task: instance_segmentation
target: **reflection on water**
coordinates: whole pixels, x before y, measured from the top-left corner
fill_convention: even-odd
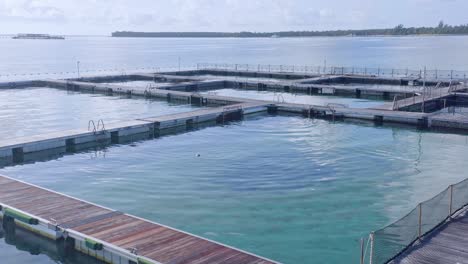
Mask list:
[[[347,123],[282,116],[248,119],[243,121],[126,145],[113,145],[97,156],[94,152],[80,153],[51,161],[4,168],[1,173],[122,211],[163,223],[286,263],[300,263],[307,259],[314,263],[346,263],[359,258],[359,238],[401,217],[423,200],[430,198],[451,184],[465,178],[465,154],[468,148],[466,135],[434,133],[396,127],[376,126],[367,122]]]
[[[51,264],[55,263],[68,264],[102,264],[104,263],[95,259],[77,252],[66,254],[62,243],[54,241],[41,237],[10,224],[4,224],[2,220],[0,220],[0,263],[11,264],[29,263],[40,264]]]

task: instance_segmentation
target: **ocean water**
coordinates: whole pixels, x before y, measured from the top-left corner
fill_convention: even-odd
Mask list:
[[[191,66],[204,62],[251,64],[299,65],[324,66],[344,66],[394,68],[404,69],[409,68],[421,69],[426,66],[430,69],[467,70],[468,53],[465,52],[468,45],[468,36],[412,36],[407,37],[378,37],[298,38],[258,38],[248,39],[226,38],[219,39],[135,38],[87,37],[70,37],[62,41],[47,41],[0,39],[0,80],[6,75],[19,74],[11,77],[22,78],[33,73],[49,73],[40,77],[55,77],[65,73],[77,71],[77,61],[80,61],[80,72],[93,71],[111,69],[117,74],[124,73],[131,69],[162,67],[172,67],[177,70],[180,57],[181,66]]]
[[[385,101],[377,99],[370,99],[350,97],[331,96],[321,95],[315,95],[299,94],[283,92],[263,91],[245,90],[225,88],[201,93],[203,94],[207,94],[245,98],[291,103],[315,105],[325,106],[331,104],[337,104],[354,108],[368,108],[382,105]]]
[[[50,88],[30,88],[26,89],[0,89],[0,138],[3,139],[40,134],[72,129],[88,129],[88,121],[93,120],[97,124],[101,118],[105,124],[113,122],[189,111],[195,110],[196,106],[181,104],[172,104],[165,101],[137,98],[131,98],[116,96],[109,96],[97,94],[74,92]]]
[[[358,263],[360,238],[402,216],[424,199],[430,198],[451,184],[465,178],[464,155],[468,147],[468,137],[463,135],[432,133],[397,127],[379,127],[366,123],[343,123],[284,116],[252,117],[243,121],[126,145],[117,145],[104,149],[75,154],[51,161],[3,168],[0,173],[181,229],[286,263]]]
[[[468,140],[465,135],[425,132],[403,127],[377,127],[364,123],[335,123],[291,117],[266,117],[205,129],[184,134],[76,154],[51,161],[3,168],[2,173],[107,206],[167,224],[287,263],[358,263],[359,238],[402,216],[421,201],[431,197],[448,185],[465,178],[465,156]],[[468,70],[468,36],[428,36],[424,37],[295,38],[261,39],[135,39],[100,37],[70,37],[63,41],[43,41],[0,39],[0,80],[77,76],[77,60],[82,74],[123,73],[135,69],[160,67],[178,69],[179,57],[182,66],[192,66],[199,62],[301,65],[312,65],[401,68],[420,68]],[[105,121],[133,118],[137,114],[158,115],[178,107],[145,100],[115,98],[99,95],[79,94],[41,88],[0,91],[0,112],[4,112],[0,124],[1,139],[33,133],[53,131],[58,129],[87,127],[88,120],[103,116]],[[81,261],[62,260],[44,251],[18,249],[16,245],[0,239],[0,261],[8,263],[86,263]]]

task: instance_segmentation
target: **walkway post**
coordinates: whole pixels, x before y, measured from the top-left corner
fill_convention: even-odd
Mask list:
[[[453,213],[453,185],[450,185],[449,190],[450,193],[449,200],[450,198],[449,203],[449,215],[450,219]]]
[[[418,225],[418,238],[420,239],[422,235],[422,204],[421,202],[418,206],[419,210]]]
[[[370,249],[369,264],[373,264],[374,247],[374,233],[373,231],[370,235]]]
[[[80,61],[77,61],[77,73],[79,79],[80,77]]]
[[[360,243],[361,250],[360,255],[360,264],[364,264],[364,238],[361,238]]]

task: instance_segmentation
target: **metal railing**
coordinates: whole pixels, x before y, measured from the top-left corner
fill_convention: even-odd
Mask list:
[[[105,126],[103,119],[99,119],[96,126],[96,122],[95,124],[94,120],[89,120],[88,125],[88,131],[93,132],[95,134],[99,132],[104,132],[106,131]]]
[[[444,86],[442,82],[438,82],[436,86],[426,86],[422,87],[421,92],[417,93],[413,96],[408,98],[398,96],[398,95],[394,96],[392,108],[394,111],[406,106],[413,105],[417,103],[421,103],[423,105],[422,109],[424,109],[424,104],[428,101],[434,100],[435,99],[439,99],[446,102],[446,99],[441,99],[442,97],[450,94],[455,92],[462,87],[460,84],[454,84],[451,80],[448,85]]]
[[[368,244],[366,247],[363,239],[361,242],[361,250],[360,263],[379,264],[390,263],[398,257],[415,243],[423,239],[425,235],[430,233],[437,228],[446,223],[454,216],[464,209],[468,204],[468,179],[450,186],[434,197],[421,203],[409,213],[402,218],[391,224],[370,234],[368,240]]]
[[[371,67],[355,67],[333,66],[318,66],[296,65],[276,65],[248,64],[204,63],[197,63],[197,70],[215,70],[238,71],[276,72],[291,73],[317,74],[346,75],[361,75],[372,76],[393,77],[410,78],[421,79],[424,74],[424,69],[407,69]],[[435,69],[433,70],[426,70],[426,78],[430,79],[445,80],[451,80],[456,79],[460,80],[465,79],[468,75],[468,71],[452,70],[443,70]]]

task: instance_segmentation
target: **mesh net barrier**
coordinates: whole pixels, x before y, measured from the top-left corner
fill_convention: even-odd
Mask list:
[[[453,202],[452,207],[454,212],[459,209],[462,208],[468,204],[468,179],[465,180],[453,186]]]
[[[324,63],[324,65],[312,65],[308,66],[296,65],[295,66],[289,65],[268,65],[236,64],[222,64],[202,63],[198,63],[196,68],[201,69],[234,70],[241,71],[285,72],[290,72],[318,74],[324,74],[367,75],[399,77],[423,78],[425,74],[426,78],[433,79],[442,79],[446,80],[457,79],[464,79],[468,76],[468,72],[453,70],[426,70],[424,73],[424,69],[403,69],[381,68],[353,67],[329,66]]]
[[[445,223],[453,214],[462,209],[468,204],[468,179],[449,187],[434,197],[420,204],[407,215],[395,222],[373,233],[372,258],[372,263],[382,264],[390,262],[407,249],[416,241],[432,231],[439,226]]]
[[[418,236],[418,222],[419,214],[418,209],[413,209],[410,213],[396,222],[374,233],[374,246],[373,263],[385,263],[390,260],[415,240]]]

